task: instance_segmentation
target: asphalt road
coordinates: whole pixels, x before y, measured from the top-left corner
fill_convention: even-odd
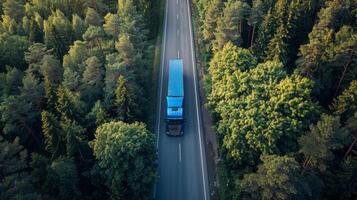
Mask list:
[[[166,0],[165,20],[161,56],[161,63],[159,83],[159,98],[157,114],[157,129],[158,139],[157,144],[159,159],[158,163],[159,179],[155,187],[155,198],[161,200],[209,200],[209,193],[205,155],[200,117],[200,110],[198,96],[198,85],[193,53],[193,46],[192,29],[190,9],[188,0]],[[166,100],[168,81],[168,66],[169,60],[176,58],[183,59],[184,69],[184,88],[185,92],[184,109],[184,135],[181,137],[170,137],[165,134]]]

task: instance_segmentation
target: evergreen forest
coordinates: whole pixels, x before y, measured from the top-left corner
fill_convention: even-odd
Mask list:
[[[193,0],[196,42],[199,64],[204,70],[204,83],[207,99],[206,106],[210,111],[218,141],[218,188],[215,192],[215,199],[291,200],[304,199],[353,200],[357,198],[357,85],[357,31],[356,26],[357,0]]]
[[[158,17],[157,1],[143,0],[0,0],[1,19],[0,24],[0,200],[42,200],[139,199],[151,199],[153,183],[157,180],[156,163],[155,135],[148,129],[148,108],[151,90],[152,65],[154,53],[153,48],[158,32],[158,21],[150,20]]]

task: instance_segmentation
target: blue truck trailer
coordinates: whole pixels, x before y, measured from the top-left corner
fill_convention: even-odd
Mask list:
[[[169,60],[169,69],[168,88],[166,100],[167,100],[167,104],[166,108],[167,112],[166,121],[166,135],[178,136],[183,135],[183,121],[184,117],[183,116],[184,92],[183,69],[183,61],[180,59]]]

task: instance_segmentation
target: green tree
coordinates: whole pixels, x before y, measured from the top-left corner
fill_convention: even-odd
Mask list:
[[[128,124],[121,122],[112,122],[101,125],[97,130],[94,139],[91,144],[100,169],[101,173],[105,178],[106,182],[110,189],[112,197],[118,199],[148,199],[152,191],[152,186],[156,180],[155,163],[156,156],[155,147],[155,136],[147,130],[143,123],[138,123]]]
[[[214,99],[214,111],[218,113],[220,117],[218,128],[218,133],[220,133],[223,139],[223,147],[227,152],[228,157],[239,163],[254,163],[261,154],[284,153],[292,152],[297,149],[297,139],[301,134],[301,130],[306,130],[318,113],[318,106],[310,98],[313,82],[306,78],[295,75],[288,77],[281,63],[271,62],[267,62],[258,65],[257,67],[244,72],[237,70],[227,77],[227,83],[222,91],[217,84],[217,90],[213,90],[209,97]]]
[[[80,97],[78,93],[71,92],[68,88],[64,88],[63,86],[59,86],[57,90],[57,101],[55,106],[57,113],[59,113],[61,117],[61,121],[63,121],[66,119],[78,120],[82,120],[81,116],[83,112],[83,103],[80,99]]]
[[[314,97],[318,99],[323,105],[327,105],[342,91],[347,87],[350,81],[355,79],[357,71],[356,68],[356,60],[354,55],[356,44],[356,31],[351,27],[355,18],[351,14],[353,7],[351,1],[345,0],[340,2],[332,1],[328,1],[325,7],[321,9],[318,15],[319,20],[317,22],[309,35],[309,43],[300,47],[299,59],[296,62],[299,68],[300,73],[306,76],[313,78],[316,82],[314,93]]]
[[[103,26],[103,28],[106,34],[112,37],[116,40],[118,39],[120,31],[120,25],[121,27],[120,20],[120,19],[118,15],[116,14],[108,13],[104,18],[105,22]]]
[[[27,152],[25,148],[19,144],[19,138],[16,138],[11,142],[6,141],[1,135],[0,137],[0,163],[1,167],[0,186],[0,199],[20,199],[41,200],[42,198],[40,194],[35,191],[32,182],[32,178],[30,174],[26,170],[28,169],[27,160]]]
[[[68,50],[70,44],[72,43],[73,39],[73,34],[72,25],[71,23],[65,15],[59,10],[57,10],[51,14],[43,23],[44,29],[44,39],[45,43],[48,48],[54,48],[55,51],[58,58],[62,58]]]
[[[23,1],[17,0],[6,0],[2,5],[4,14],[9,16],[14,19],[18,22],[21,22],[23,16],[25,15],[24,11],[24,6],[22,2]]]
[[[87,125],[88,123],[88,129],[92,131],[94,133],[96,128],[105,123],[109,121],[110,118],[109,115],[105,109],[105,107],[104,109],[100,100],[98,100],[94,105],[90,112],[86,115]]]
[[[308,186],[306,184],[300,174],[300,167],[298,163],[292,158],[287,156],[282,156],[271,155],[267,156],[262,156],[261,159],[263,163],[259,165],[256,173],[246,174],[240,183],[240,187],[244,192],[248,199],[264,200],[273,199],[281,200],[296,199],[299,197],[303,199],[307,199],[311,196],[306,190]]]
[[[239,24],[241,19],[240,12],[243,6],[241,1],[229,0],[230,1],[226,2],[223,10],[223,15],[219,18],[217,22],[217,26],[215,34],[215,40],[213,44],[213,50],[216,51],[222,49],[225,44],[229,41],[238,46],[242,43],[242,41],[239,28]]]
[[[208,82],[206,85],[208,88],[208,98],[209,100],[208,105],[212,108],[216,107],[218,102],[220,101],[225,90],[227,80],[230,75],[236,71],[245,71],[255,67],[257,63],[255,58],[248,50],[240,48],[234,45],[230,42],[228,42],[223,49],[215,53],[214,57],[211,59],[208,70],[209,74],[208,75]]]
[[[347,143],[348,139],[348,132],[345,128],[340,126],[340,118],[336,117],[330,116],[323,114],[320,121],[315,125],[311,125],[309,133],[300,137],[299,140],[300,148],[299,152],[303,154],[305,158],[303,165],[304,168],[311,167],[318,167],[321,171],[325,171],[329,164],[328,162],[334,159],[334,155],[333,151],[339,149],[343,148]]]
[[[83,74],[82,85],[82,94],[84,102],[90,107],[99,99],[103,96],[103,76],[104,74],[102,64],[98,58],[94,56],[89,58],[85,61],[86,65],[86,68]]]
[[[20,69],[25,69],[26,65],[25,59],[24,57],[24,53],[30,45],[29,41],[24,37],[23,36],[13,35],[6,33],[0,33],[0,72],[6,71],[5,70],[7,65],[19,68]]]
[[[357,112],[357,80],[353,80],[352,82],[351,80],[349,87],[344,90],[334,101],[331,107],[331,109],[336,115],[341,116],[341,121],[344,122],[351,117],[353,117],[354,113]]]
[[[104,51],[102,45],[102,38],[103,38],[105,34],[102,28],[100,27],[90,25],[86,32],[82,36],[84,40],[89,42],[90,49],[99,48],[100,52],[100,55],[96,56],[102,60],[106,59],[105,58]]]
[[[87,25],[85,23],[81,18],[81,17],[76,14],[75,13],[72,17],[72,28],[74,32],[74,37],[77,41],[78,40],[82,38],[82,36],[86,30],[87,29]]]
[[[88,7],[87,10],[86,14],[85,21],[87,25],[97,26],[101,26],[102,24],[102,18],[96,11],[96,10],[90,7]]]
[[[42,111],[41,116],[42,122],[42,126],[43,134],[45,139],[46,149],[49,153],[51,153],[52,158],[56,158],[61,155],[65,154],[65,145],[63,139],[63,133],[61,129],[60,123],[55,116],[51,113],[46,111]]]
[[[35,148],[41,148],[42,145],[41,138],[37,133],[39,121],[39,113],[35,111],[31,103],[24,99],[20,96],[10,96],[4,99],[3,99],[0,105],[1,121],[4,123],[3,130],[2,130],[4,134],[9,136],[10,138],[19,137],[22,142],[27,145],[31,146],[31,145]]]
[[[205,40],[209,42],[213,40],[214,38],[214,33],[216,29],[217,24],[217,20],[220,16],[221,11],[222,7],[222,3],[221,0],[213,0],[209,1],[207,6],[207,10],[205,13],[204,21],[203,22],[202,29],[203,35]]]
[[[43,104],[44,98],[44,89],[42,83],[41,85],[39,81],[31,72],[27,72],[22,81],[23,87],[19,90],[21,90],[21,97],[24,99],[28,100],[34,108],[34,110],[38,111],[38,113],[41,109]]]
[[[120,77],[119,75],[117,89],[115,90],[116,98],[116,102],[118,117],[121,121],[122,120],[128,121],[130,117],[131,119],[132,117],[130,111],[131,110],[129,106],[129,92],[127,87],[127,83],[125,77],[121,75]]]

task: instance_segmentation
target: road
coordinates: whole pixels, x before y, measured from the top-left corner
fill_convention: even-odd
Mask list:
[[[201,125],[198,94],[198,85],[193,52],[193,44],[190,8],[189,0],[166,0],[166,4],[164,28],[161,57],[161,62],[159,82],[159,99],[157,113],[157,125],[156,129],[158,136],[157,146],[158,150],[158,164],[159,179],[155,186],[155,198],[161,200],[209,200],[209,193],[205,155],[203,140],[203,135]],[[170,137],[165,134],[166,98],[168,82],[168,66],[169,60],[176,58],[183,59],[184,69],[184,88],[185,92],[184,109],[184,136],[180,137]]]

